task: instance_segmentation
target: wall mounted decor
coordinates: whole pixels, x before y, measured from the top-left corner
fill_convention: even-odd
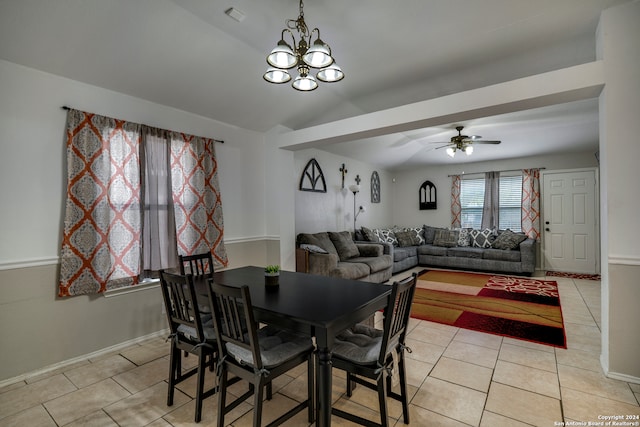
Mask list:
[[[371,203],[380,203],[380,179],[378,174],[377,171],[374,171],[371,176]]]
[[[313,157],[307,164],[304,169],[300,179],[299,188],[300,191],[305,191],[325,193],[327,192],[326,182],[321,167]]]
[[[424,181],[420,187],[419,192],[419,210],[432,210],[437,209],[437,191],[435,185],[429,181]]]
[[[342,187],[340,188],[344,189],[345,188],[344,185],[345,174],[348,172],[346,168],[344,162],[339,170],[341,173],[342,183]]]

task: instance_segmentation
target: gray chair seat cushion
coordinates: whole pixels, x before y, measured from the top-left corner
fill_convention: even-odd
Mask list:
[[[206,341],[215,341],[216,339],[215,332],[213,326],[213,321],[211,313],[206,313],[201,315],[201,319],[204,333]],[[196,328],[190,326],[184,325],[179,325],[177,329],[178,333],[182,334],[187,338],[191,340],[198,340],[198,336]]]
[[[423,245],[419,247],[418,248],[418,254],[427,255],[442,256],[446,256],[448,248],[439,246],[427,245]]]
[[[482,259],[484,250],[480,248],[468,247],[457,247],[453,248],[449,248],[446,255],[456,257],[471,258]]]
[[[258,330],[258,338],[262,363],[265,368],[275,366],[293,358],[301,353],[311,350],[313,347],[312,341],[310,337],[283,330],[271,326],[267,326]],[[230,355],[234,357],[239,363],[252,366],[254,365],[253,356],[250,350],[238,346],[232,343],[226,343],[226,348]]]
[[[378,257],[361,257],[353,258],[349,260],[345,261],[345,263],[359,263],[366,264],[369,268],[371,273],[373,273],[387,269],[392,267],[392,261],[390,255],[382,255]]]
[[[333,357],[337,357],[361,364],[373,364],[378,361],[380,354],[383,331],[358,324],[353,327],[343,332],[336,337],[333,353]]]
[[[521,255],[520,251],[516,250],[491,249],[490,249],[484,249],[483,254],[483,258],[490,260],[504,261],[519,262],[521,259]]]

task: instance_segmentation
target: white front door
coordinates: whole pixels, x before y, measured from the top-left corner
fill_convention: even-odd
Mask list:
[[[597,252],[599,245],[599,234],[597,226],[596,170],[581,170],[575,171],[543,172],[543,207],[542,212],[544,269],[551,271],[556,271],[593,274],[598,273]]]

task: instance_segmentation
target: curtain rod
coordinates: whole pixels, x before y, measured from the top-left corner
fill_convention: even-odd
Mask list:
[[[512,169],[510,170],[493,171],[496,172],[501,172],[499,173],[506,172],[515,172],[523,170],[521,169]],[[483,174],[487,172],[473,172],[468,174],[468,175],[479,174]],[[460,173],[462,174],[451,174],[447,176],[450,177],[451,177],[459,175],[465,175],[465,173]],[[536,168],[534,169],[542,170],[546,169],[545,167],[539,167],[541,168]]]
[[[72,109],[73,108],[65,105],[64,104],[61,108],[64,110],[68,110],[67,111]],[[214,142],[223,143],[224,143],[224,140],[219,140],[211,138]]]

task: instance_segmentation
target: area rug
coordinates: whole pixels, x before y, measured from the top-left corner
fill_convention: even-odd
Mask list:
[[[598,274],[593,274],[573,273],[567,272],[547,271],[546,274],[547,276],[560,277],[588,280],[600,281],[602,277]]]
[[[464,328],[558,347],[567,348],[557,283],[553,281],[530,278],[452,271],[426,270],[420,273],[411,313],[411,317]]]

